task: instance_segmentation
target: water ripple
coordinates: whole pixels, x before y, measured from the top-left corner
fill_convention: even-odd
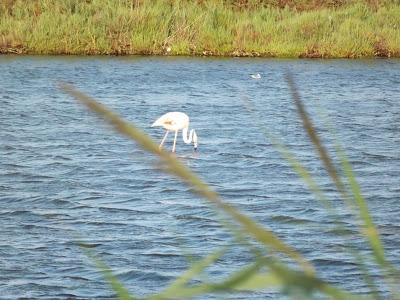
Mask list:
[[[400,111],[398,85],[393,84],[400,75],[399,61],[341,61],[276,60],[165,58],[39,57],[0,57],[0,226],[2,230],[0,237],[0,294],[3,299],[114,299],[113,293],[79,246],[78,239],[97,253],[136,295],[157,292],[188,266],[186,254],[199,258],[229,243],[232,239],[219,223],[219,216],[191,189],[163,172],[156,159],[112,131],[89,112],[56,88],[57,79],[73,82],[83,91],[99,99],[158,140],[162,139],[163,131],[149,126],[163,112],[180,110],[188,112],[199,137],[199,152],[195,153],[178,138],[177,157],[201,176],[228,202],[273,230],[276,234],[311,260],[322,278],[352,292],[366,293],[361,273],[346,252],[346,242],[352,242],[354,247],[366,252],[366,244],[358,232],[359,224],[343,203],[308,141],[288,95],[283,70],[293,68],[306,105],[329,150],[334,150],[335,142],[319,116],[317,105],[325,109],[346,149],[387,249],[388,260],[400,266],[399,190],[400,164],[398,127]],[[283,141],[302,164],[318,179],[318,183],[335,207],[339,221],[332,217],[306,188],[289,165],[260,130],[258,123]],[[249,257],[238,244],[211,268],[210,273],[222,277],[249,261]],[[278,299],[275,291],[240,294],[234,299]],[[240,98],[241,93],[251,98],[258,116],[257,123]],[[247,76],[255,70],[265,70],[265,80],[254,83]],[[172,148],[171,140],[167,140],[166,149]]]

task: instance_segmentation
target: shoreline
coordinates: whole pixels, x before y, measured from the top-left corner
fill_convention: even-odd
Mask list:
[[[243,56],[227,55],[203,55],[181,54],[177,55],[171,54],[112,54],[114,53],[106,54],[81,54],[77,53],[71,54],[59,53],[30,53],[0,52],[0,57],[44,57],[67,57],[73,58],[84,57],[93,58],[97,57],[102,58],[128,58],[133,57],[152,58],[196,58],[200,59],[204,58],[225,59],[260,59],[283,60],[322,60],[320,61],[329,60],[373,60],[399,60],[400,56],[368,56],[346,57],[318,57],[312,56],[308,57],[304,56],[300,57],[278,56],[249,56],[241,55]]]

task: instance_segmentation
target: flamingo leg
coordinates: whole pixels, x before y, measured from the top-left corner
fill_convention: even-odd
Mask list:
[[[160,151],[161,150],[166,139],[168,135],[169,131],[167,130],[159,146]]]
[[[177,137],[178,133],[178,130],[176,130],[175,133],[174,141],[173,145],[172,152],[175,152],[176,144]]]

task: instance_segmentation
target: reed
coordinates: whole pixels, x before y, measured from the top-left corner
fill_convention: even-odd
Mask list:
[[[229,56],[298,57],[400,57],[400,2],[396,0],[379,1],[375,0],[364,1],[352,0],[329,1],[311,0],[228,0],[222,1],[200,0],[196,1],[176,0],[89,0],[85,1],[71,0],[62,1],[46,0],[1,0],[0,5],[0,53],[42,54],[109,55],[202,55]]]
[[[163,290],[146,298],[155,300],[160,299],[188,299],[205,294],[227,292],[250,291],[273,288],[279,288],[297,300],[301,294],[304,299],[309,299],[316,295],[337,299],[380,299],[384,297],[381,290],[377,289],[376,280],[389,291],[391,300],[400,298],[398,282],[400,274],[398,268],[388,261],[377,229],[345,153],[336,139],[337,162],[335,162],[323,144],[307,112],[295,83],[289,73],[287,80],[292,99],[311,143],[315,147],[316,155],[327,171],[328,175],[346,207],[359,224],[359,236],[364,239],[370,251],[366,254],[351,248],[342,231],[338,230],[337,234],[344,239],[343,244],[348,246],[347,251],[353,255],[354,263],[358,266],[370,293],[363,296],[352,294],[330,284],[319,278],[312,265],[295,249],[280,239],[269,229],[257,223],[224,200],[174,155],[158,149],[158,144],[133,124],[129,123],[94,99],[77,90],[71,85],[61,84],[60,88],[108,122],[118,132],[135,141],[141,148],[157,157],[166,167],[162,170],[167,171],[189,186],[206,200],[216,211],[224,214],[228,219],[220,219],[221,223],[232,235],[237,242],[217,250],[206,257],[190,265],[184,273]],[[259,123],[260,128],[272,142],[298,175],[302,178],[313,194],[323,203],[330,215],[337,218],[331,201],[318,185],[318,183],[304,165],[295,157],[293,153]],[[239,246],[253,257],[247,264],[223,279],[210,279],[201,282],[200,276],[230,248]],[[128,294],[127,290],[112,272],[91,249],[80,243],[104,276],[120,299],[135,299],[136,297]],[[370,273],[371,266],[380,271],[381,276],[372,280]],[[245,99],[247,108],[252,112],[251,101]]]

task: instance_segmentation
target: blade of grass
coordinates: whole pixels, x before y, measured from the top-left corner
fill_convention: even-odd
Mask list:
[[[160,298],[163,299],[189,299],[197,296],[215,292],[223,292],[230,291],[234,290],[234,286],[239,284],[244,281],[254,273],[256,273],[260,267],[260,263],[255,263],[246,266],[235,272],[225,280],[220,283],[213,284],[209,283],[200,284],[187,287],[183,287],[178,290],[176,290],[174,295],[170,298]]]
[[[249,291],[264,290],[273,287],[288,288],[294,291],[297,289],[303,291],[310,296],[314,292],[318,291],[335,299],[344,300],[369,299],[374,299],[368,296],[363,297],[346,292],[336,288],[331,285],[326,283],[312,275],[308,275],[298,271],[291,270],[281,264],[267,258],[260,258],[254,263],[243,267],[231,275],[226,279],[219,283],[212,284],[208,283],[186,287],[176,291],[176,293],[172,299],[188,299],[199,295],[216,292],[243,291]],[[259,271],[264,266],[270,267],[270,272]]]
[[[297,88],[290,73],[287,73],[285,77],[288,84],[291,95],[296,107],[304,128],[315,148],[329,175],[336,186],[338,190],[343,196],[344,200],[349,199],[344,185],[327,151],[321,141],[315,129],[313,124],[306,111],[303,104]]]
[[[336,150],[340,159],[342,166],[344,170],[345,176],[349,182],[352,192],[353,198],[350,197],[340,176],[327,152],[327,151],[320,140],[309,116],[305,109],[297,88],[290,73],[286,73],[286,77],[292,97],[304,127],[311,141],[314,145],[328,173],[344,200],[348,203],[353,199],[354,199],[357,205],[360,218],[364,224],[364,228],[361,232],[367,239],[372,249],[375,260],[382,266],[386,265],[386,261],[384,255],[384,249],[379,237],[377,229],[373,222],[365,201],[362,196],[361,191],[356,181],[350,165],[347,160],[343,152],[337,144]],[[368,274],[363,274],[367,277],[367,282],[371,282]],[[376,290],[372,284],[372,291]],[[361,259],[361,257],[357,255],[357,259]],[[377,298],[378,296],[374,293]]]
[[[351,167],[346,157],[340,147],[337,147],[337,151],[343,167],[345,175],[349,182],[356,203],[359,209],[360,218],[364,223],[364,229],[362,233],[367,236],[377,262],[382,265],[386,264],[386,260],[384,254],[384,249],[379,237],[378,232],[370,214],[365,200],[361,194],[361,190],[356,180]],[[322,144],[310,119],[304,107],[296,86],[290,73],[286,73],[286,77],[291,93],[299,114],[303,122],[303,125],[310,139],[316,148],[330,176],[343,196],[348,199],[348,194],[343,183],[326,150]]]
[[[334,299],[341,299],[345,300],[352,299],[375,299],[372,297],[363,297],[346,292],[339,289],[319,279],[312,275],[304,274],[302,272],[294,271],[289,269],[283,265],[277,262],[270,262],[268,265],[271,269],[281,280],[285,282],[285,285],[291,288],[296,287],[302,289],[300,290],[308,289],[311,294],[311,290],[318,291],[331,297]]]
[[[374,258],[383,271],[384,276],[391,290],[392,297],[395,299],[400,299],[399,293],[396,290],[395,286],[399,282],[394,277],[399,277],[399,270],[386,260],[384,248],[377,229],[369,212],[368,206],[361,192],[361,189],[357,181],[349,161],[345,153],[338,143],[337,146],[337,152],[343,166],[345,174],[348,179],[355,200],[358,206],[360,218],[363,222],[363,229],[361,229],[361,233],[365,236],[369,243],[373,253]]]
[[[344,231],[337,213],[334,207],[330,203],[313,178],[306,168],[303,166],[283,143],[263,126],[260,121],[260,117],[256,115],[252,101],[246,96],[242,94],[242,99],[244,102],[246,108],[254,117],[251,119],[256,122],[260,130],[265,136],[265,137],[271,141],[274,146],[285,160],[289,162],[293,170],[295,170],[299,177],[303,179],[311,191],[315,194],[317,199],[323,204],[333,218],[338,229]],[[380,299],[380,297],[377,288],[370,275],[369,272],[365,266],[365,261],[363,257],[349,245],[346,247],[354,258],[363,275],[365,281],[370,289],[371,292],[375,299]]]
[[[170,299],[174,298],[185,285],[197,275],[204,271],[205,269],[217,260],[226,252],[225,248],[219,250],[212,253],[201,260],[192,264],[189,269],[188,269],[179,277],[175,280],[163,291],[153,296],[148,298],[149,300]]]
[[[108,282],[114,291],[119,300],[134,300],[135,298],[131,296],[129,292],[112,272],[110,268],[101,260],[96,256],[90,246],[82,242],[78,242],[78,244],[84,251],[87,256],[93,261],[96,266],[102,273],[107,282]]]
[[[354,200],[359,213],[358,217],[364,224],[364,229],[361,229],[361,233],[367,240],[371,246],[375,261],[380,265],[384,272],[384,277],[386,281],[391,288],[392,299],[400,299],[400,294],[395,291],[399,289],[395,287],[398,281],[394,277],[400,278],[399,270],[394,267],[385,257],[384,248],[379,236],[379,232],[377,231],[376,226],[373,222],[372,215],[370,215],[367,203],[362,194],[361,189],[354,174],[352,167],[346,154],[337,136],[336,129],[332,126],[326,113],[322,108],[317,105],[318,110],[324,121],[325,125],[334,139],[336,152],[339,158],[341,164],[344,171],[345,177],[349,183]],[[366,266],[358,264],[365,269],[363,272],[366,282],[370,287],[373,294],[378,295],[378,291],[375,283],[369,274]],[[369,231],[365,229],[368,225],[373,227],[372,232],[377,236],[367,236]],[[358,253],[355,254],[360,257]]]
[[[283,281],[275,275],[271,273],[264,273],[260,272],[248,278],[234,287],[234,290],[243,291],[252,291],[264,289],[274,287],[280,287],[283,285]]]
[[[382,265],[386,265],[386,260],[383,246],[380,240],[379,234],[369,212],[367,204],[361,192],[360,186],[358,184],[355,177],[350,164],[347,158],[342,149],[338,148],[339,157],[343,166],[344,172],[349,181],[350,186],[355,200],[359,209],[360,218],[364,221],[364,230],[361,232],[366,235],[368,239],[374,254],[377,262]]]
[[[246,96],[242,94],[242,99],[244,103],[246,108],[253,116],[252,120],[256,122],[257,127],[259,128],[261,132],[272,144],[276,148],[280,154],[290,165],[293,170],[297,173],[300,178],[302,178],[308,187],[315,195],[318,200],[334,215],[336,214],[332,212],[334,208],[324,194],[313,177],[309,172],[303,165],[287,147],[275,136],[271,133],[261,124],[260,119],[255,113],[251,100]]]
[[[108,122],[119,132],[134,140],[144,149],[156,155],[167,165],[170,172],[194,188],[196,192],[200,194],[211,203],[215,205],[233,218],[237,222],[255,239],[271,249],[285,254],[297,262],[307,274],[313,274],[314,270],[311,264],[299,253],[275,236],[271,231],[264,228],[240,212],[232,206],[224,202],[214,191],[187,167],[183,164],[174,156],[164,151],[160,151],[157,144],[146,134],[136,127],[124,120],[118,115],[97,102],[94,99],[79,91],[69,84],[64,83],[59,86],[64,91],[102,117]]]

